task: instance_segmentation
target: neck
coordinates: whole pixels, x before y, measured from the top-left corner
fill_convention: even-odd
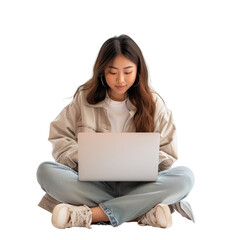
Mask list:
[[[117,97],[111,94],[110,90],[108,93],[108,94],[111,100],[112,98],[113,101],[117,101],[121,102],[125,100],[126,98],[126,93],[122,96]]]

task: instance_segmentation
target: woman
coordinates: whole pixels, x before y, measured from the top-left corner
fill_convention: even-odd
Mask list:
[[[103,45],[100,50],[93,69],[93,77],[87,82],[78,88],[71,103],[65,107],[55,120],[51,123],[49,139],[53,146],[53,156],[57,162],[45,162],[40,165],[37,172],[38,181],[42,188],[47,194],[38,205],[52,212],[52,222],[55,227],[62,228],[77,226],[91,228],[92,223],[105,222],[114,226],[118,226],[124,222],[136,221],[141,225],[147,225],[164,228],[171,226],[172,222],[171,214],[175,209],[188,219],[194,220],[189,204],[180,200],[186,197],[192,188],[194,179],[193,174],[190,169],[183,167],[170,168],[177,158],[176,139],[176,131],[171,112],[157,93],[150,89],[148,79],[148,72],[144,58],[138,45],[129,37],[125,35],[108,39]],[[161,137],[159,155],[158,178],[156,182],[78,182],[77,164],[78,160],[77,155],[77,132],[159,132]]]

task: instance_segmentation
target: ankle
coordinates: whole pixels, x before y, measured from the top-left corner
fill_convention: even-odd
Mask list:
[[[109,222],[109,218],[108,217],[99,206],[97,207],[93,207],[89,209],[92,211],[92,223],[101,222]]]

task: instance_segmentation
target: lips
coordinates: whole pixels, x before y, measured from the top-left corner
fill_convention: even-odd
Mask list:
[[[117,89],[120,90],[124,89],[126,87],[124,86],[116,86]]]

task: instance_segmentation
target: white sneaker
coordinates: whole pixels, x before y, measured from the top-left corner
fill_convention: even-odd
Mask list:
[[[75,206],[67,204],[58,204],[54,209],[52,215],[52,223],[56,228],[65,229],[63,228],[76,227],[86,227],[90,229],[91,228],[92,218],[92,213],[89,207],[85,205],[79,206]]]
[[[139,218],[138,223],[138,224],[143,226],[148,225],[155,227],[166,228],[170,227],[172,224],[172,219],[171,212],[167,204],[158,204],[148,212]]]

